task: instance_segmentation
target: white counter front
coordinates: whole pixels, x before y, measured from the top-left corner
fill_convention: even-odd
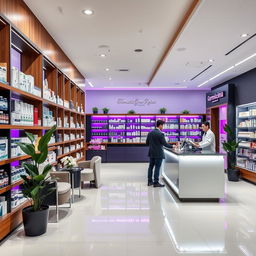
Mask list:
[[[171,149],[164,149],[165,156],[165,160],[163,164],[162,173],[165,180],[168,184],[175,192],[180,199],[218,199],[224,197],[224,156],[220,154],[209,154],[190,152],[178,152]]]

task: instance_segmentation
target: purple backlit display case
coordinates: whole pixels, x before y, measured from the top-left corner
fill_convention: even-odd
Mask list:
[[[91,135],[89,140],[94,139],[100,139],[104,143],[145,143],[148,133],[155,128],[155,124],[158,119],[164,120],[166,122],[163,131],[168,142],[173,143],[178,141],[182,141],[188,138],[195,141],[201,140],[202,133],[200,127],[205,118],[205,114],[199,115],[181,115],[175,114],[177,115],[92,115],[87,117],[91,119],[91,128],[90,133]]]

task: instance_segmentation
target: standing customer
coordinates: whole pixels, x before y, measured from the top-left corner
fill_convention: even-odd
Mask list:
[[[148,156],[150,157],[150,161],[148,171],[148,186],[154,185],[152,186],[157,187],[164,187],[164,185],[160,183],[159,182],[160,169],[161,167],[162,161],[165,157],[164,155],[163,146],[170,148],[171,148],[171,145],[166,142],[164,135],[162,132],[163,126],[165,122],[162,120],[158,120],[156,123],[156,128],[148,134],[146,142],[146,145],[149,146],[149,151]],[[154,181],[152,180],[153,172],[154,167],[155,167],[154,174]]]

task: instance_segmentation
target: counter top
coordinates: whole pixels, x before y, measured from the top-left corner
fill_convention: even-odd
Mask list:
[[[189,155],[189,156],[193,155],[197,156],[204,155],[221,156],[223,156],[226,154],[216,153],[209,152],[197,151],[179,151],[169,148],[164,147],[164,149],[173,153],[179,156],[184,156]]]

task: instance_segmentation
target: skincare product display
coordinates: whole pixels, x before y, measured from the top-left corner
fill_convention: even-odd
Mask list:
[[[7,214],[7,201],[5,196],[0,196],[0,217],[2,217]]]
[[[30,143],[30,141],[28,137],[21,137],[17,138],[11,138],[11,157],[14,158],[12,157],[17,157],[22,155],[26,155],[25,154],[20,148],[17,144],[19,142],[26,143]]]
[[[17,99],[12,99],[11,102],[11,124],[13,125],[32,126],[34,125],[34,105],[29,104]]]
[[[51,111],[48,107],[44,106],[43,107],[43,125],[48,127],[52,127],[50,126],[56,125],[56,123],[55,119],[53,115],[53,111]]]
[[[3,160],[8,158],[8,138],[6,137],[0,137],[0,160]]]
[[[0,124],[9,124],[9,120],[8,107],[8,99],[5,97],[0,95]]]
[[[5,83],[7,83],[7,63],[0,63],[0,82]]]
[[[11,208],[13,209],[20,205],[26,201],[26,199],[23,194],[21,190],[12,190],[11,193]]]
[[[3,169],[1,170],[0,171],[0,189],[5,187],[9,185],[9,178],[7,172]]]
[[[54,91],[50,89],[49,90],[48,83],[47,79],[44,79],[43,84],[43,98],[49,101],[56,103],[56,96]]]
[[[15,183],[21,180],[21,178],[22,180],[21,175],[27,175],[25,168],[21,166],[12,166],[11,169],[11,184]]]
[[[15,67],[12,67],[11,70],[12,86],[15,87],[19,89],[35,95],[41,97],[41,91],[39,96],[36,87],[35,89],[34,81],[34,77],[30,75],[26,75],[26,74],[20,71]]]

